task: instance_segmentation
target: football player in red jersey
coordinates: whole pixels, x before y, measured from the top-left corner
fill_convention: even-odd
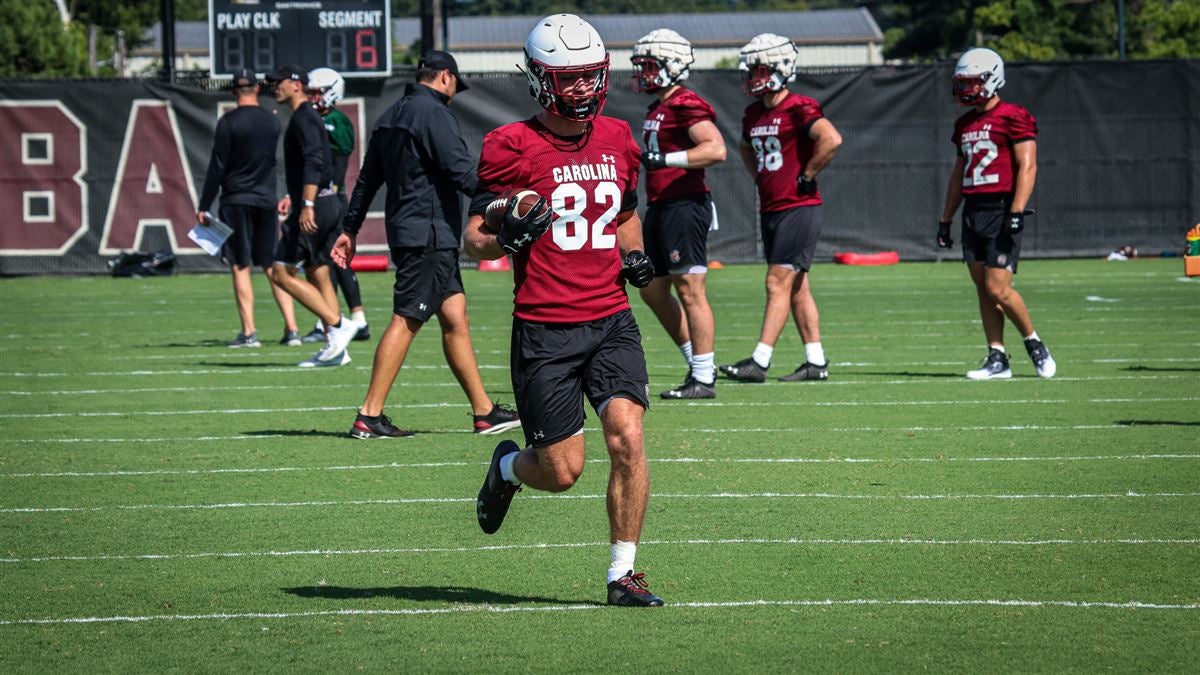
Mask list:
[[[715,210],[704,179],[704,168],[722,162],[726,156],[725,142],[715,123],[715,110],[702,98],[682,84],[694,59],[690,42],[671,29],[657,29],[639,39],[633,48],[634,86],[641,91],[654,94],[657,100],[650,104],[643,127],[644,150],[640,159],[647,170],[646,193],[649,204],[643,229],[647,253],[654,265],[655,280],[640,293],[689,363],[689,373],[682,385],[661,393],[663,399],[703,399],[715,397],[714,319],[706,295],[707,235],[715,220]],[[678,303],[671,294],[672,285],[679,297]]]
[[[957,119],[951,139],[958,153],[949,182],[937,237],[938,247],[951,248],[950,226],[960,203],[965,202],[961,233],[963,256],[977,291],[982,322],[989,352],[980,368],[967,372],[967,377],[974,380],[1011,378],[1011,370],[1003,342],[1005,316],[1019,329],[1039,377],[1054,377],[1057,365],[1035,330],[1024,300],[1011,284],[1018,265],[1024,217],[1035,182],[1037,166],[1036,120],[1024,107],[1002,101],[996,92],[1005,84],[1003,59],[993,50],[978,48],[966,51],[957,62],[953,79],[953,93],[961,104],[973,108]]]
[[[786,84],[795,78],[797,50],[789,39],[767,32],[757,36],[740,50],[740,69],[744,71],[746,92],[757,99],[746,108],[742,128],[741,157],[749,173],[755,178],[758,190],[762,241],[768,266],[765,284],[767,297],[759,343],[750,357],[732,365],[720,366],[721,372],[732,379],[747,382],[764,382],[775,346],[791,312],[803,341],[806,360],[792,373],[778,378],[782,381],[826,380],[828,376],[828,363],[821,344],[818,309],[810,291],[809,273],[822,223],[822,199],[817,187],[817,175],[827,166],[842,143],[842,137],[814,99],[789,91]]]
[[[543,109],[536,116],[495,129],[484,138],[478,169],[479,191],[472,203],[466,234],[466,251],[477,259],[495,259],[513,253],[515,290],[510,362],[512,381],[524,425],[526,448],[507,440],[497,447],[477,499],[477,521],[486,534],[497,532],[519,486],[560,493],[575,484],[585,465],[583,395],[599,416],[611,464],[607,500],[612,558],[607,577],[608,604],[659,607],[663,600],[647,591],[643,573],[634,573],[634,559],[649,495],[649,478],[643,438],[643,417],[648,404],[648,376],[639,331],[627,300],[625,281],[644,288],[653,278],[653,265],[642,249],[641,224],[636,212],[640,151],[627,122],[600,115],[608,89],[609,55],[594,27],[573,14],[556,14],[538,21],[525,42],[525,65],[531,93]],[[499,231],[487,226],[483,215],[500,194],[516,189],[533,190],[545,201],[520,215],[516,198],[491,206],[506,209]]]

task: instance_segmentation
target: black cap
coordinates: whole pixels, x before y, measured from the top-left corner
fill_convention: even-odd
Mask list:
[[[460,74],[456,61],[452,55],[446,52],[434,50],[423,54],[418,64],[418,68],[425,68],[437,70],[448,70],[455,75],[456,81],[456,92],[461,92],[470,88]]]
[[[291,64],[286,64],[280,66],[265,76],[266,81],[274,83],[286,80],[294,80],[299,82],[303,85],[308,85],[308,71],[300,66]]]
[[[257,85],[257,79],[255,71],[251,69],[240,69],[234,72],[231,86],[232,88],[251,87]]]

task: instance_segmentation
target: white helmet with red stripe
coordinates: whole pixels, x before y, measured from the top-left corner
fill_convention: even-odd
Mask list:
[[[631,60],[635,71],[633,79],[635,88],[640,91],[653,92],[678,84],[689,76],[689,67],[694,61],[693,49],[689,41],[673,30],[664,28],[652,31],[638,40],[634,45]]]
[[[999,54],[988,48],[974,48],[962,54],[957,62],[953,77],[953,93],[960,103],[973,106],[992,98],[998,90],[1005,84],[1004,63]]]
[[[744,72],[746,93],[756,97],[784,89],[795,77],[798,50],[789,38],[771,33],[764,33],[756,36],[739,51],[739,69]]]
[[[575,121],[586,121],[598,116],[604,105],[608,87],[609,55],[598,33],[590,24],[574,14],[555,14],[539,20],[528,36],[524,47],[527,77],[530,85],[530,92],[544,109],[558,116]]]

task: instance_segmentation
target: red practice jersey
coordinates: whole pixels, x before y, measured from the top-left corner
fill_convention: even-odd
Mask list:
[[[1003,194],[1013,192],[1015,185],[1016,165],[1013,147],[1018,142],[1036,139],[1037,131],[1036,121],[1029,111],[1019,105],[1002,101],[990,110],[981,113],[973,109],[964,114],[956,121],[952,139],[959,155],[967,159],[962,181],[962,191],[964,195]]]
[[[768,110],[760,98],[749,105],[744,112],[742,137],[751,147],[757,160],[756,181],[761,212],[774,212],[823,203],[819,193],[800,195],[798,189],[798,179],[812,156],[815,143],[809,136],[811,125],[824,116],[819,104],[811,98],[792,92],[778,105]]]
[[[643,129],[643,140],[646,150],[668,153],[687,150],[694,146],[688,132],[689,128],[695,124],[704,121],[715,122],[716,115],[711,105],[690,89],[680,88],[664,102],[655,100],[649,107]],[[647,172],[647,200],[651,203],[687,195],[707,193],[704,169],[687,169],[675,167],[664,167]]]
[[[498,127],[484,138],[478,169],[479,189],[498,194],[510,189],[531,189],[550,201],[555,215],[551,228],[530,247],[514,256],[515,316],[526,320],[549,323],[579,323],[609,316],[629,307],[621,272],[622,260],[617,244],[617,215],[635,207],[641,153],[627,122],[599,115],[584,136],[568,139],[556,136],[534,118]]]

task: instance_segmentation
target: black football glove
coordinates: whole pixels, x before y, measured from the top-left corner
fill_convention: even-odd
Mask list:
[[[937,244],[939,248],[952,249],[954,241],[951,237],[951,229],[952,221],[939,221],[937,235]]]
[[[642,155],[641,160],[642,164],[648,169],[656,169],[666,167],[665,156],[662,152],[646,150]]]
[[[1005,218],[1007,229],[1010,234],[1019,234],[1024,228],[1024,213],[1018,213],[1008,212]]]
[[[642,250],[632,250],[624,258],[621,274],[629,283],[638,288],[645,288],[651,283],[654,277],[654,268],[650,259]]]
[[[817,193],[817,182],[816,178],[808,178],[801,174],[798,178],[797,183],[797,187],[799,195],[811,195]]]
[[[553,218],[553,211],[548,207],[545,197],[540,197],[537,203],[524,217],[516,215],[516,211],[519,206],[519,201],[515,198],[511,199],[504,215],[504,219],[500,232],[497,236],[497,243],[508,252],[514,254],[532,245],[551,225]]]

